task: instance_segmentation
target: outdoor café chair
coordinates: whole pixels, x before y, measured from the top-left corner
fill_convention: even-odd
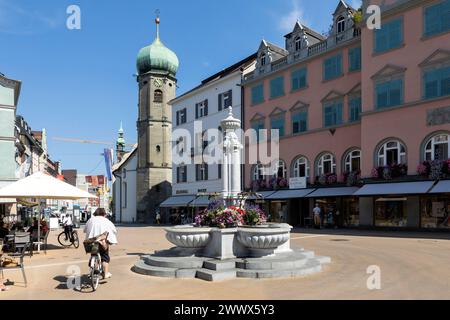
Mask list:
[[[33,248],[34,250],[34,246],[38,245],[39,243],[42,245],[44,245],[44,253],[47,254],[47,245],[48,237],[50,233],[50,231],[49,229],[46,233],[42,234],[39,240],[37,240],[37,231],[35,236],[33,236]]]
[[[28,249],[30,252],[30,257],[32,253],[31,245],[32,246],[31,242],[30,242],[23,244],[19,244],[21,249],[23,249],[19,252],[10,252],[2,256],[2,258],[6,258],[19,259],[16,266],[11,267],[5,266],[0,265],[0,269],[2,276],[3,279],[5,279],[4,272],[4,270],[21,270],[24,281],[25,287],[27,287],[27,280],[24,267],[24,258]],[[15,247],[18,248],[20,247]]]

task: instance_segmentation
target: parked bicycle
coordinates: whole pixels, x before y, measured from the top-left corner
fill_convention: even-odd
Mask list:
[[[72,244],[75,248],[79,248],[79,239],[78,234],[76,230],[72,230],[68,237],[65,231],[61,232],[58,236],[58,241],[64,248],[68,248],[72,246]]]

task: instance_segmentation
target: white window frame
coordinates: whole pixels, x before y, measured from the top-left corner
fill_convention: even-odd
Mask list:
[[[331,174],[336,174],[336,160],[334,155],[330,153],[326,153],[322,155],[321,155],[318,162],[318,175]],[[326,172],[324,171],[325,167],[325,162],[331,162],[331,172]]]
[[[387,166],[387,152],[393,150],[397,150],[397,158],[399,159],[399,163],[397,164],[405,164],[407,163],[406,154],[406,147],[398,140],[390,140],[383,143],[384,144],[379,147],[377,154],[377,162],[378,166]],[[395,146],[387,146],[392,143],[395,143]]]
[[[344,165],[344,170],[349,173],[357,170],[361,170],[361,168],[355,169],[354,167],[353,169],[352,160],[354,159],[358,159],[359,157],[360,165],[361,167],[361,150],[357,149],[355,149],[349,152],[348,152],[345,158]]]
[[[302,157],[297,158],[294,162],[293,167],[293,177],[297,178],[298,177],[304,178],[302,177],[309,178],[310,171],[309,173],[310,168],[309,167],[309,163],[307,158],[302,156]],[[300,176],[300,168],[301,166],[305,166],[305,176]]]
[[[297,52],[301,50],[301,40],[302,40],[300,36],[297,36],[294,41],[295,51]]]
[[[261,66],[265,66],[266,64],[266,55],[267,54],[263,53],[260,58],[260,60]]]
[[[344,32],[345,30],[346,20],[345,22],[345,17],[341,16],[337,19],[336,26],[337,26],[336,31],[338,34]]]
[[[424,155],[424,160],[427,160],[432,161],[436,160],[435,155],[436,146],[442,144],[447,144],[448,152],[448,154],[441,160],[446,160],[450,158],[450,134],[443,133],[439,133],[430,138],[427,142],[425,146]],[[441,142],[440,139],[444,139]]]
[[[287,179],[287,168],[286,163],[282,160],[277,160],[272,167],[272,174],[273,178],[279,178],[278,172],[281,167],[282,170],[282,177],[280,177],[280,178]]]
[[[252,173],[252,181],[258,181],[264,179],[264,168],[262,164],[257,164],[253,166]]]

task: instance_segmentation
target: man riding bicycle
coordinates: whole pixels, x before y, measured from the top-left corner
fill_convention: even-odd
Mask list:
[[[94,215],[86,224],[84,231],[86,235],[86,240],[96,238],[100,236],[105,235],[105,239],[98,239],[99,241],[103,240],[102,244],[99,248],[104,272],[103,276],[104,280],[112,277],[112,275],[109,271],[110,256],[109,255],[109,245],[118,243],[117,238],[117,231],[114,225],[110,220],[106,218],[106,210],[100,208],[95,211]]]
[[[72,235],[73,229],[73,222],[71,217],[70,214],[66,214],[63,218],[63,221],[62,221],[64,228],[65,236],[65,238],[66,242],[69,238],[72,243],[74,239]]]

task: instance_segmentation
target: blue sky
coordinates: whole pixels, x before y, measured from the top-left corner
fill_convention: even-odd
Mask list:
[[[17,113],[24,116],[33,130],[47,129],[49,152],[53,160],[61,160],[65,169],[75,168],[80,172],[90,174],[104,174],[104,168],[101,156],[103,145],[88,145],[54,141],[53,137],[79,138],[114,142],[121,120],[125,131],[125,137],[128,143],[136,143],[137,92],[135,59],[140,48],[151,43],[155,36],[155,10],[160,9],[162,41],[177,54],[180,61],[180,68],[177,75],[180,94],[194,87],[203,79],[253,53],[263,38],[282,47],[284,43],[283,35],[291,31],[297,19],[319,32],[327,31],[331,22],[331,15],[337,4],[338,0],[276,0],[229,0],[225,1],[203,0],[130,0],[126,1],[118,0],[0,0],[0,73],[23,82]],[[67,7],[74,4],[81,8],[81,30],[70,30],[66,29]],[[356,6],[360,5],[360,0],[351,0],[350,4]]]

